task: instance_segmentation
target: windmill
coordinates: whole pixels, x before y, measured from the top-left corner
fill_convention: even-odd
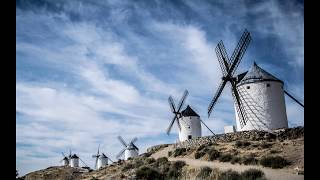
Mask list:
[[[137,138],[136,137],[131,140],[128,144],[125,142],[121,136],[119,136],[117,137],[120,142],[124,147],[124,149],[120,151],[118,155],[116,157],[118,160],[124,153],[125,158],[124,159],[126,160],[131,157],[135,157],[138,156],[139,152],[139,151],[138,147],[134,144],[137,140]]]
[[[201,137],[201,123],[202,123],[215,135],[202,120],[201,120],[199,115],[188,105],[185,109],[181,111],[181,110],[188,95],[189,94],[187,90],[185,90],[182,97],[179,102],[178,107],[175,106],[172,96],[169,96],[168,100],[171,110],[174,115],[166,131],[167,134],[169,135],[170,132],[175,121],[176,121],[179,129],[179,141],[183,141],[194,138],[195,137]]]
[[[63,166],[68,166],[69,164],[69,160],[68,156],[64,156],[66,155],[62,152],[63,159],[61,161],[60,159],[60,164],[61,162]]]
[[[100,144],[99,143],[97,154],[92,156],[94,158],[96,158],[95,163],[95,169],[100,169],[102,167],[106,166],[108,164],[108,160],[111,160],[109,161],[113,162],[110,158],[105,155],[104,153],[100,154],[99,153]]]
[[[229,59],[222,41],[219,42],[215,49],[223,76],[220,84],[208,108],[208,117],[209,117],[227,82],[230,82],[232,95],[234,102],[236,115],[237,129],[238,131],[259,129],[269,131],[273,129],[288,127],[284,99],[284,93],[290,96],[287,92],[283,90],[283,82],[261,68],[255,63],[252,66],[249,71],[240,74],[234,77],[234,74],[248,46],[251,39],[250,33],[246,30],[245,30],[240,39],[230,59]],[[301,102],[299,104],[303,106]],[[296,102],[298,101],[293,98]]]

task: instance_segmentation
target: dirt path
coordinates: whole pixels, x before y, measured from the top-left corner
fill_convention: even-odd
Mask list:
[[[171,158],[171,157],[167,159],[170,161],[176,161],[180,160],[185,162],[192,167],[198,168],[200,167],[207,166],[213,168],[217,168],[222,170],[226,170],[231,169],[235,171],[241,172],[248,169],[253,168],[262,170],[265,174],[267,179],[274,180],[300,180],[304,179],[304,175],[298,175],[294,174],[287,169],[276,169],[266,168],[261,166],[251,165],[244,165],[227,163],[215,161],[206,161],[194,159],[186,158]],[[173,146],[170,146],[163,149],[152,155],[151,156],[156,159],[160,157],[168,157],[168,151],[169,151],[173,150]]]

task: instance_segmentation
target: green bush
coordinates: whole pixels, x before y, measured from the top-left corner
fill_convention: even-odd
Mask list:
[[[236,156],[232,157],[232,158],[230,162],[232,163],[230,164],[241,163],[241,158]]]
[[[241,179],[246,180],[256,180],[256,179],[264,177],[264,172],[260,170],[256,169],[249,169],[241,173]]]
[[[172,168],[180,170],[187,164],[183,161],[175,161],[174,163],[173,161]]]
[[[282,168],[290,164],[287,160],[282,157],[278,156],[267,156],[269,157],[264,157],[260,160],[260,164],[265,167],[270,167],[275,169],[276,168]]]
[[[154,158],[148,158],[144,161],[148,164],[150,164],[156,161]]]
[[[268,143],[263,141],[260,145],[261,148],[266,149],[272,147],[272,144]]]
[[[133,164],[134,168],[138,168],[144,164],[144,163],[145,162],[140,159],[134,159]]]
[[[168,156],[170,157],[172,155],[172,151],[168,151]]]
[[[206,145],[200,145],[197,149],[197,151],[201,151],[202,150],[206,147],[208,146]]]
[[[186,163],[183,161],[175,161],[177,162],[173,162],[171,165],[170,170],[166,173],[166,177],[168,177],[165,179],[176,179],[181,176],[181,171],[183,167],[184,167]]]
[[[200,180],[204,179],[207,179],[210,175],[212,171],[213,170],[209,167],[203,167],[199,170],[201,171],[197,174],[196,179],[202,179]]]
[[[134,164],[132,163],[126,163],[122,169],[124,171],[128,171],[126,170],[133,169],[134,168]]]
[[[159,166],[160,165],[166,164],[168,162],[168,158],[166,157],[161,157],[157,159],[155,163]]]
[[[242,147],[246,147],[250,145],[251,143],[247,141],[236,141],[235,146],[238,148]]]
[[[212,148],[213,149],[210,149],[207,153],[209,156],[209,160],[212,161],[218,159],[220,156],[220,152]]]
[[[231,161],[232,157],[233,158],[231,154],[223,154],[219,157],[219,161],[223,162],[227,162]]]
[[[161,173],[155,169],[148,166],[143,166],[139,168],[136,172],[136,177],[137,179],[150,180],[158,180],[163,179],[163,177]]]
[[[204,156],[206,153],[202,151],[197,152],[199,151],[197,151],[194,155],[195,159],[198,159]]]
[[[186,150],[186,148],[176,148],[174,151],[173,156],[175,157],[180,156],[185,154]]]
[[[218,180],[239,180],[241,177],[239,173],[235,171],[229,170],[228,171],[222,172],[218,178]]]
[[[279,153],[279,151],[275,150],[270,150],[271,155],[272,154]]]
[[[246,156],[242,158],[241,163],[245,164],[246,165],[255,165],[259,162],[258,161],[253,155],[248,155],[250,156]]]

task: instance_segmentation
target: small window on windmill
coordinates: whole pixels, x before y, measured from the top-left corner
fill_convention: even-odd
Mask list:
[[[250,89],[250,86],[248,86],[245,88]]]
[[[190,135],[188,135],[188,139],[192,139],[192,136]]]
[[[270,87],[270,84],[268,82],[266,86],[269,87]]]

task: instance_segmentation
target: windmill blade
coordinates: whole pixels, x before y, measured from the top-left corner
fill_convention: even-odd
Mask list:
[[[97,169],[98,156],[97,155],[95,162],[95,169]]]
[[[118,160],[120,158],[125,151],[127,149],[124,149],[118,153],[116,157]]]
[[[108,157],[107,157],[113,164],[114,161]]]
[[[67,157],[68,156],[64,156],[66,155],[62,152],[61,152],[63,157]]]
[[[117,136],[118,140],[121,142],[124,147],[127,147],[128,146],[121,136]]]
[[[172,112],[175,113],[176,111],[175,105],[172,97],[170,96],[169,95],[168,102]]]
[[[97,154],[97,157],[99,155],[99,151],[100,145],[99,143]]]
[[[181,112],[180,111],[184,103],[186,98],[188,95],[188,90],[185,90],[183,95],[178,105],[178,108],[177,112]]]
[[[230,61],[232,64],[228,72],[231,76],[233,75],[241,60],[248,46],[251,39],[250,33],[246,30],[245,30],[238,43],[235,50],[234,51],[231,57]]]
[[[223,76],[227,76],[228,72],[228,71],[230,67],[231,66],[230,61],[227,54],[224,46],[222,41],[220,41],[216,47],[215,49],[217,57],[218,57],[218,61],[220,65],[222,72]]]
[[[170,132],[175,120],[176,120],[177,116],[177,114],[175,114],[168,127],[166,131],[167,134],[169,135]]]
[[[138,139],[139,138],[135,137],[129,142],[132,143],[133,143],[137,141]]]
[[[245,113],[243,109],[242,110],[242,105],[238,90],[237,89],[234,81],[231,81],[231,86],[232,90],[231,88],[232,93],[235,103],[236,107],[239,117],[240,124],[241,128],[246,125],[246,120],[245,116],[244,112]]]
[[[87,167],[90,167],[82,160],[79,156],[80,161]]]
[[[287,95],[297,103],[304,108],[304,105],[291,95],[285,90],[284,91],[286,95]]]
[[[135,148],[133,149],[139,150],[139,149],[136,145],[132,143],[132,146]]]
[[[200,118],[200,122],[204,124],[206,126],[204,127],[208,127],[207,128],[215,137],[216,134],[203,122]]]
[[[221,94],[223,90],[223,89],[225,86],[227,82],[227,80],[223,80],[220,84],[217,91],[216,92],[214,97],[210,103],[208,109],[208,116],[209,118],[211,113],[213,109],[213,108]]]

